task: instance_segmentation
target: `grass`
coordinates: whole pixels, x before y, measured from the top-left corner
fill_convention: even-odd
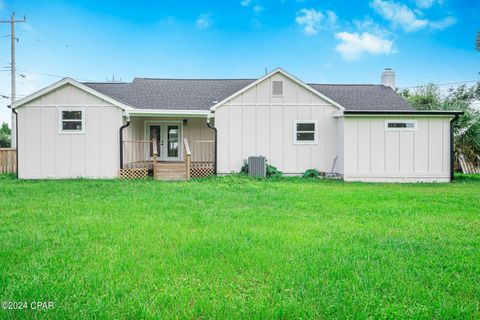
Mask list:
[[[480,178],[473,176],[459,176],[455,184],[369,184],[287,178],[274,181],[260,181],[237,176],[183,182],[71,180],[67,181],[21,181],[3,175],[0,179],[0,301],[53,301],[56,307],[46,310],[0,310],[0,318],[140,318],[327,318],[408,318],[417,319],[480,318]]]

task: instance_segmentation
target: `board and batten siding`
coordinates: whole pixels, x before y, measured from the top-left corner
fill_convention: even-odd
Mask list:
[[[344,162],[345,166],[344,179],[348,181],[364,181],[409,182],[430,181],[446,182],[450,180],[450,118],[444,117],[391,117],[359,116],[357,117],[345,117],[344,126]],[[414,120],[417,124],[416,130],[385,130],[385,120]]]
[[[79,177],[98,178],[117,178],[119,167],[119,128],[122,124],[123,118],[123,110],[91,94],[70,85],[66,85],[16,109],[18,113],[18,126],[19,178],[30,179],[61,178],[75,178]],[[85,107],[85,132],[81,134],[65,134],[59,133],[59,111],[60,107]]]
[[[250,156],[264,155],[270,164],[287,174],[300,174],[311,168],[316,168],[322,171],[330,171],[335,157],[338,155],[336,136],[340,119],[333,117],[340,110],[330,103],[281,74],[275,74],[218,107],[215,111],[215,126],[218,131],[218,173],[223,174],[240,171],[244,161]],[[317,120],[318,144],[294,144],[294,120]],[[279,97],[272,95],[272,81],[283,81],[283,96]]]

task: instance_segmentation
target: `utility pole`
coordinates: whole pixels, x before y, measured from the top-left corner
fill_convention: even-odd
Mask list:
[[[15,80],[16,75],[15,52],[15,41],[18,40],[15,36],[15,23],[26,23],[26,16],[21,20],[15,20],[15,12],[13,12],[11,16],[10,20],[6,20],[0,21],[0,23],[11,23],[11,101],[12,105],[16,98],[16,78]],[[11,146],[16,149],[16,120],[15,116],[12,111],[11,138]]]

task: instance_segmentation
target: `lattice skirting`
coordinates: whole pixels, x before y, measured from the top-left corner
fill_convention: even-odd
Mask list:
[[[147,178],[148,174],[148,169],[146,168],[130,168],[126,169],[120,169],[119,176],[120,180],[137,179],[143,179]]]
[[[213,163],[199,163],[191,162],[190,176],[192,179],[197,178],[201,178],[213,175],[214,173],[214,168]]]

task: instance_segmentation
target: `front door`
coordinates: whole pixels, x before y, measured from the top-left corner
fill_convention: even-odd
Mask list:
[[[181,124],[175,123],[161,122],[159,123],[151,123],[147,124],[147,129],[146,131],[148,140],[156,139],[157,149],[157,159],[160,161],[181,161]],[[150,160],[153,158],[153,146],[150,144],[149,152],[147,156]]]

